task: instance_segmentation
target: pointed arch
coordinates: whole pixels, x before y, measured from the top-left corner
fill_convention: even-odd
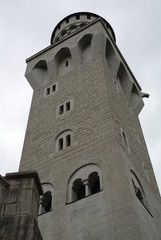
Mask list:
[[[127,95],[128,88],[128,84],[129,80],[128,74],[122,62],[120,62],[119,68],[117,74],[117,79],[118,79],[123,90],[126,95]]]
[[[80,51],[81,57],[83,62],[90,60],[92,57],[92,44],[93,34],[87,34],[85,35],[80,39],[78,43],[78,47]]]
[[[116,56],[114,48],[111,43],[109,39],[106,39],[106,49],[105,54],[107,61],[108,64],[110,69],[112,70],[113,76],[117,73],[114,72],[116,71],[115,68],[118,63],[119,60],[118,59]]]
[[[71,69],[72,67],[72,59],[70,49],[67,47],[63,47],[65,48],[61,48],[57,53],[58,54],[56,54],[54,59],[57,71],[57,75],[59,75],[65,73]]]
[[[34,74],[34,78],[35,78],[39,81],[47,83],[45,82],[47,82],[49,78],[48,71],[47,62],[45,60],[41,60],[37,63],[36,63],[32,70],[33,74]]]

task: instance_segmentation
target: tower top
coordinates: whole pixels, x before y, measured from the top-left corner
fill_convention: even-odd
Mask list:
[[[101,19],[107,28],[108,31],[115,42],[116,42],[115,34],[110,24],[103,18],[96,14],[88,12],[78,12],[69,15],[61,20],[56,26],[53,31],[51,38],[51,44],[53,44],[61,40],[78,30],[86,26],[99,19]]]

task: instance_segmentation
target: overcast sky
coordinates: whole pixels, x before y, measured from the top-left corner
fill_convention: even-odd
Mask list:
[[[117,44],[131,69],[141,86],[143,91],[150,94],[150,98],[145,100],[145,106],[140,114],[140,119],[149,152],[156,176],[158,184],[161,190],[161,131],[160,127],[161,117],[161,41],[161,0],[137,0],[133,1],[125,0],[57,0],[29,0],[25,1],[21,0],[16,0],[12,1],[6,0],[1,0],[0,7],[0,109],[0,174],[4,175],[8,172],[17,171],[19,165],[31,100],[32,94],[32,90],[24,76],[26,66],[25,59],[46,47],[50,44],[50,38],[53,30],[56,25],[61,19],[74,12],[87,11],[95,13],[105,18],[111,25],[115,31]]]

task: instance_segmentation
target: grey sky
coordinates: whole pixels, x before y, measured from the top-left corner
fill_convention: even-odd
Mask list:
[[[61,0],[57,1],[49,0],[30,0],[26,1],[18,0],[11,1],[10,0],[1,1],[0,8],[0,67],[1,73],[0,77],[1,81],[0,108],[1,115],[0,120],[0,153],[1,157],[0,164],[0,172],[3,176],[7,172],[17,171],[20,160],[24,137],[32,94],[32,90],[28,83],[23,76],[26,68],[25,59],[29,57],[49,45],[52,32],[56,24],[64,17],[74,12],[85,11],[93,12],[102,16],[109,22],[115,31],[117,44],[131,69],[141,86],[144,92],[150,93],[150,98],[145,100],[145,106],[140,115],[141,123],[151,159],[160,189],[161,189],[161,162],[160,158],[161,154],[161,132],[160,128],[161,116],[161,98],[160,94],[161,88],[161,30],[160,26],[161,20],[161,0],[137,0],[133,1],[125,0],[115,0],[111,1],[105,0]]]

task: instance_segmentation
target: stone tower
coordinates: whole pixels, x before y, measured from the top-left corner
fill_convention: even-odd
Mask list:
[[[125,240],[161,240],[161,200],[154,174],[143,135],[138,116],[144,104],[142,98],[149,96],[143,92],[117,46],[113,29],[105,19],[93,13],[80,12],[68,16],[58,23],[52,34],[50,46],[27,59],[26,77],[34,91],[20,166],[20,171],[27,171],[37,170],[39,175],[44,193],[41,197],[40,201],[38,221],[43,240],[110,240],[114,239]]]

